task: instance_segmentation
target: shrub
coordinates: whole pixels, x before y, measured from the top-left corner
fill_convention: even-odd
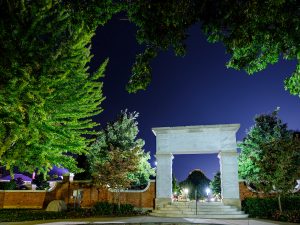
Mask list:
[[[134,206],[130,204],[121,204],[119,209],[117,204],[113,203],[103,202],[98,202],[93,206],[92,211],[93,211],[95,215],[130,215],[135,214]]]
[[[38,210],[18,209],[0,209],[0,222],[10,222],[19,221],[38,220],[45,220],[62,218],[66,218],[66,213],[64,212],[46,212],[42,210]]]
[[[242,203],[242,208],[250,217],[269,218],[273,218],[273,216],[278,209],[279,211],[278,204],[278,199],[274,197],[275,198],[249,198],[245,199]],[[285,197],[281,199],[283,212],[284,211],[288,211],[299,210],[300,208],[300,196],[288,196],[290,197]]]
[[[272,218],[275,220],[291,222],[296,223],[300,223],[300,210],[290,210],[281,212],[278,210],[273,213]]]
[[[49,183],[45,179],[43,175],[44,174],[40,174],[36,176],[35,179],[32,180],[32,184],[35,184],[36,185],[36,189],[39,190],[46,190],[50,188]]]
[[[3,190],[15,190],[17,189],[17,185],[15,180],[11,180],[8,182],[1,182],[0,185],[0,189]]]
[[[61,219],[65,219],[84,218],[93,216],[90,209],[82,209],[70,210],[62,212],[48,212],[43,210],[31,209],[0,209],[0,222],[14,222],[21,221],[40,220]]]
[[[48,212],[43,210],[31,209],[0,209],[0,222],[13,222],[22,221],[39,220],[62,219],[67,219],[84,218],[96,216],[107,215],[135,215],[136,213],[133,206],[129,204],[122,204],[119,211],[117,204],[115,204],[104,202],[100,202],[95,204],[95,206],[91,209],[86,209],[80,208],[72,209],[72,208],[66,211],[62,212]]]

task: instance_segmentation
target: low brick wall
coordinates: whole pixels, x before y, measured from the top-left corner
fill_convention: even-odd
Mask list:
[[[240,193],[240,197],[241,201],[245,199],[246,198],[262,198],[271,196],[272,195],[263,194],[265,193],[260,193],[253,191],[250,190],[246,184],[246,182],[242,181],[240,181],[239,184]]]
[[[92,207],[96,202],[100,201],[117,202],[116,193],[112,192],[107,189],[103,189],[97,190],[90,181],[75,181],[73,182],[58,182],[52,191],[34,191],[30,190],[22,191],[0,191],[0,208],[33,208],[37,209],[46,208],[49,203],[53,200],[64,200],[67,204],[72,205],[74,204],[73,191],[79,189],[83,189],[83,197],[81,200],[81,207]],[[155,193],[155,181],[151,181],[148,186],[148,187],[143,190],[137,191],[129,191],[121,192],[120,197],[121,203],[129,203],[138,208],[144,208],[151,209],[154,207]],[[239,182],[240,198],[242,200],[249,197],[265,197],[265,195],[256,192],[252,192],[247,186],[245,182]]]
[[[39,209],[43,207],[44,200],[46,195],[46,191],[30,191],[24,190],[26,191],[0,191],[0,208],[28,208]]]
[[[31,190],[21,191],[0,191],[0,208],[33,208],[37,209],[44,208],[53,200],[64,200],[67,204],[72,205],[74,204],[73,191],[79,189],[83,190],[83,197],[81,200],[81,207],[92,207],[96,202],[100,201],[117,202],[116,193],[112,192],[107,189],[103,189],[99,190],[92,185],[90,181],[76,181],[72,182],[58,182],[54,190],[50,191],[35,191]],[[155,182],[151,181],[147,187],[143,190],[135,191],[124,191],[120,193],[120,199],[121,203],[128,203],[132,204],[138,208],[144,208],[151,209],[154,207],[155,191]]]

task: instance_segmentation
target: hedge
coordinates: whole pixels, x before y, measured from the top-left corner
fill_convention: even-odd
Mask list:
[[[278,204],[278,200],[276,197],[272,198],[248,198],[242,201],[242,208],[245,213],[249,214],[249,217],[253,217],[273,219],[287,221],[293,221],[297,220],[297,217],[299,217],[300,207],[300,195],[296,196],[282,197],[281,200],[282,208],[283,212],[281,213],[280,214]]]
[[[130,204],[120,204],[120,209],[119,209],[117,204],[113,203],[103,202],[98,202],[93,206],[92,210],[95,215],[131,215],[135,214],[134,206]]]
[[[68,211],[60,212],[48,212],[43,210],[27,209],[0,209],[0,222],[13,222],[22,221],[39,220],[62,219],[84,218],[104,215],[108,216],[135,215],[142,213],[135,210],[133,205],[127,204],[121,204],[119,211],[118,205],[113,203],[102,202],[98,202],[90,209],[84,209],[80,208],[74,209],[71,206]]]

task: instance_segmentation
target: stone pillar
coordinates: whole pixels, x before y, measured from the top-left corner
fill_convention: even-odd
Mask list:
[[[241,207],[240,195],[239,191],[238,170],[238,154],[236,151],[228,152],[223,151],[218,154],[220,164],[221,180],[221,191],[222,201],[225,205],[229,205],[237,207],[240,209]]]
[[[157,167],[156,168],[156,191],[155,208],[157,209],[161,207],[165,204],[172,202],[172,165],[173,155],[171,154],[156,154]]]

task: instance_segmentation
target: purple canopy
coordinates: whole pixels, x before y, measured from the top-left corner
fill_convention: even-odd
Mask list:
[[[14,177],[14,179],[21,178],[24,180],[22,181],[30,181],[31,183],[32,179],[31,178],[25,175],[21,174],[15,174]],[[12,176],[8,175],[4,177],[0,177],[0,180],[10,181],[11,179],[11,177]]]

